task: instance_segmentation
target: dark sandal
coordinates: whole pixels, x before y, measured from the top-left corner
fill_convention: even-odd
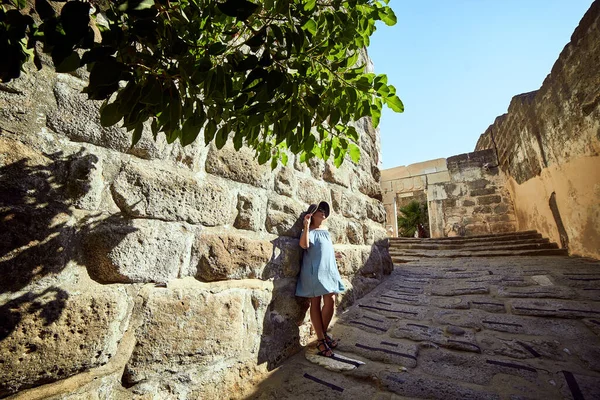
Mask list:
[[[333,352],[327,343],[327,339],[323,339],[321,340],[317,340],[317,346],[316,346],[318,353],[317,352],[318,355],[330,358],[334,357],[334,353]]]
[[[333,349],[337,347],[339,343],[339,341],[338,339],[334,339],[330,336],[327,334],[325,334],[325,340],[327,344],[330,349]]]

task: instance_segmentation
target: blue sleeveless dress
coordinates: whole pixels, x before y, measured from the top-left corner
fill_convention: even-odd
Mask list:
[[[337,267],[333,245],[328,231],[323,229],[309,230],[309,248],[304,251],[301,269],[296,289],[296,296],[303,297],[316,297],[331,293],[342,293],[345,289]]]

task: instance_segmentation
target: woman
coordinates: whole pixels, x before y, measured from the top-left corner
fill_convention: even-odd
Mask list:
[[[332,242],[328,230],[323,224],[330,214],[330,208],[328,202],[322,201],[317,205],[311,205],[303,219],[304,227],[300,239],[300,246],[305,249],[302,264],[300,275],[297,285],[296,296],[310,298],[310,318],[318,339],[317,344],[318,355],[329,357],[335,356],[332,349],[337,347],[337,342],[326,333],[334,312],[334,295],[341,292],[345,289],[338,271]]]

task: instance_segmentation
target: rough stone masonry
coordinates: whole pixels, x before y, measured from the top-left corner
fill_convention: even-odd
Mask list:
[[[197,142],[183,149],[179,144],[168,145],[162,136],[155,142],[148,128],[137,146],[130,148],[130,135],[118,127],[102,128],[98,120],[99,103],[87,100],[81,91],[85,84],[86,73],[54,74],[45,66],[40,72],[30,71],[11,83],[0,85],[0,340],[0,397],[32,398],[142,398],[146,395],[183,399],[237,397],[248,386],[302,347],[310,335],[306,304],[293,296],[301,257],[298,241],[301,226],[300,215],[310,203],[326,199],[334,209],[329,225],[341,258],[339,267],[348,291],[337,300],[347,306],[376,286],[392,268],[387,246],[377,164],[380,147],[378,133],[367,118],[355,123],[361,134],[361,162],[355,166],[348,159],[340,169],[316,160],[306,167],[291,156],[288,166],[271,169],[258,165],[247,148],[236,153],[230,144],[221,150]]]

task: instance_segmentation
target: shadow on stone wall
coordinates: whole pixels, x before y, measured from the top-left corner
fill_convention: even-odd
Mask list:
[[[69,299],[68,292],[45,280],[61,273],[71,261],[80,259],[77,249],[79,240],[112,220],[121,219],[119,215],[108,218],[95,217],[85,218],[73,214],[80,213],[73,206],[74,202],[86,195],[90,189],[88,176],[98,161],[96,156],[84,153],[83,149],[76,153],[66,156],[62,152],[46,155],[36,152],[17,141],[1,139],[2,156],[0,160],[0,277],[0,293],[10,296],[10,293],[26,292],[0,306],[0,342],[8,337],[17,327],[26,314],[36,315],[48,326],[59,319]]]
[[[37,294],[28,292],[0,306],[0,342],[9,336],[19,324],[23,318],[23,314],[20,310],[24,309],[23,305],[28,304],[25,310],[29,314],[37,314],[44,322],[44,326],[48,326],[58,320],[69,296],[67,292],[57,287],[49,287],[42,292]]]
[[[273,248],[273,254],[262,274],[261,280],[273,279],[273,291],[263,319],[262,333],[257,363],[260,365],[266,362],[268,371],[273,370],[289,357],[301,350],[300,328],[309,305],[308,300],[295,296],[296,283],[301,264],[302,250],[299,245],[299,238],[290,236],[281,236],[271,241]],[[286,234],[294,235],[302,230],[302,218],[299,218]]]
[[[366,295],[384,280],[386,276],[390,275],[393,270],[393,263],[389,254],[389,244],[388,239],[381,239],[373,243],[369,252],[365,257],[361,257],[359,262],[360,268],[352,268],[355,272],[351,280],[351,286],[341,295],[336,313],[339,314],[344,310],[351,306],[358,300]]]

